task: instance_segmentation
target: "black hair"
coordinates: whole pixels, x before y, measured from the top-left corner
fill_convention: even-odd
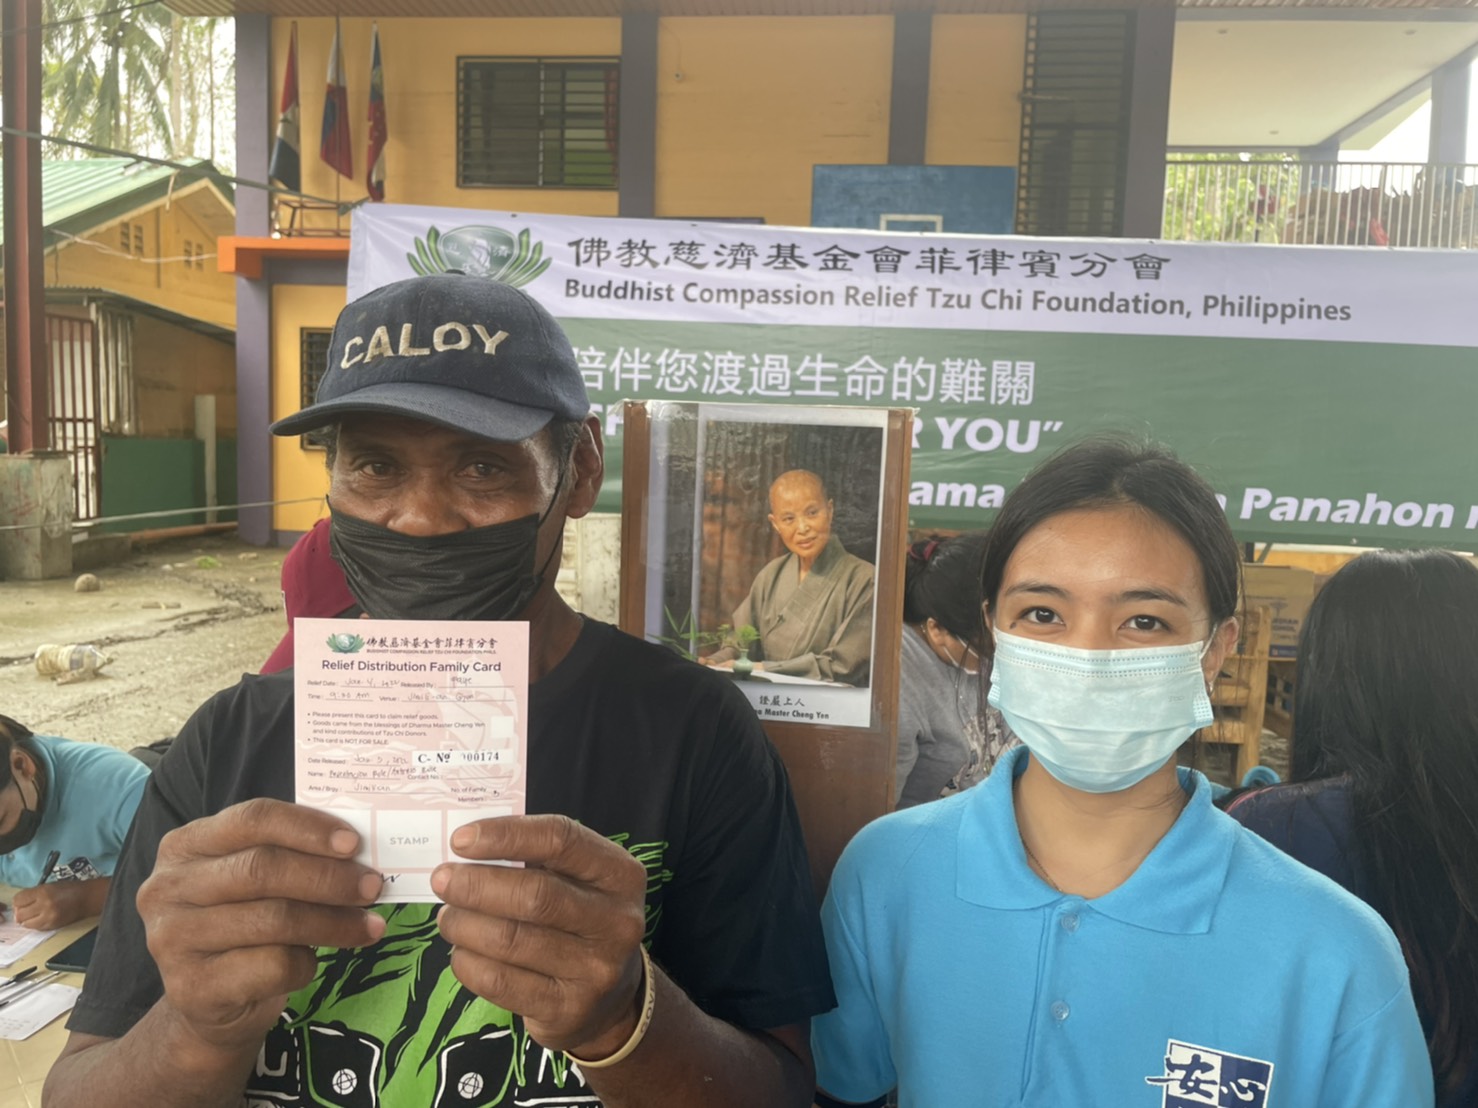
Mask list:
[[[0,788],[8,788],[13,778],[13,773],[10,762],[10,754],[14,746],[19,745],[30,754],[27,743],[33,736],[29,728],[8,716],[0,714]]]
[[[935,539],[914,543],[909,549],[905,564],[903,615],[907,623],[922,625],[931,617],[946,630],[978,651],[983,642],[983,622],[980,590],[981,570],[989,533],[977,530],[943,540]]]
[[[1297,782],[1344,775],[1350,782],[1356,851],[1373,903],[1401,940],[1419,1007],[1430,1017],[1429,1045],[1439,1093],[1478,1063],[1478,829],[1473,806],[1478,783],[1478,568],[1448,551],[1371,552],[1347,564],[1326,583],[1311,607],[1300,636],[1291,777]]]
[[[1237,614],[1241,577],[1241,553],[1213,489],[1195,471],[1162,445],[1116,436],[1090,438],[1063,449],[1032,472],[1007,497],[990,530],[981,574],[981,596],[994,607],[1008,560],[1026,534],[1048,518],[1072,510],[1133,505],[1149,513],[1178,532],[1195,553],[1202,570],[1204,589],[1213,623],[1220,624]]]

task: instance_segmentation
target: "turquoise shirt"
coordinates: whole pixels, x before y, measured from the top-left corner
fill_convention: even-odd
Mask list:
[[[1287,857],[1213,807],[1205,777],[1181,771],[1190,799],[1175,824],[1125,884],[1092,901],[1054,891],[1029,868],[1015,822],[1011,783],[1026,767],[1027,751],[1010,751],[983,785],[957,796],[895,813],[865,827],[843,853],[822,914],[839,1007],[812,1022],[819,1086],[842,1101],[867,1102],[898,1086],[902,1108],[1352,1108],[1431,1108],[1434,1094],[1430,1065],[1399,944],[1376,913],[1322,876]]]
[[[37,885],[51,849],[61,851],[54,879],[111,876],[149,776],[149,769],[138,759],[107,745],[36,735],[22,747],[39,755],[45,772],[44,807],[41,824],[33,841],[9,854],[0,854],[0,882],[21,887]]]

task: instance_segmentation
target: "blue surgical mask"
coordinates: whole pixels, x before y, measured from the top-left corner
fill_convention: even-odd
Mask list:
[[[1196,730],[1214,721],[1201,662],[1211,640],[1178,646],[1114,650],[1086,650],[1039,642],[997,631],[988,699],[1045,769],[1062,784],[1087,793],[1115,793],[1137,784],[1165,764]]]

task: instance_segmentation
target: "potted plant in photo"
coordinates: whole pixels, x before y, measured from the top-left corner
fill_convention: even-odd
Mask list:
[[[719,630],[725,646],[730,646],[738,652],[732,664],[733,673],[741,679],[747,677],[752,673],[755,663],[749,656],[749,651],[760,639],[759,633],[754,626],[746,624],[732,630],[727,624]]]

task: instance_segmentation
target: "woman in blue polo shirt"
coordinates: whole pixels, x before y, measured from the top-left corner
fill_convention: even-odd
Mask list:
[[[1430,1108],[1432,1078],[1400,948],[1379,916],[1328,879],[1298,864],[1214,808],[1204,776],[1175,767],[1176,749],[1211,718],[1208,688],[1237,639],[1239,551],[1213,492],[1194,472],[1161,449],[1104,438],[1069,448],[1035,471],[1008,498],[993,526],[981,578],[994,654],[989,698],[1022,742],[979,788],[875,821],[850,844],[835,871],[823,915],[839,1006],[812,1025],[819,1086],[833,1103],[873,1103],[896,1086],[902,1108],[1023,1105],[1055,1108]]]

